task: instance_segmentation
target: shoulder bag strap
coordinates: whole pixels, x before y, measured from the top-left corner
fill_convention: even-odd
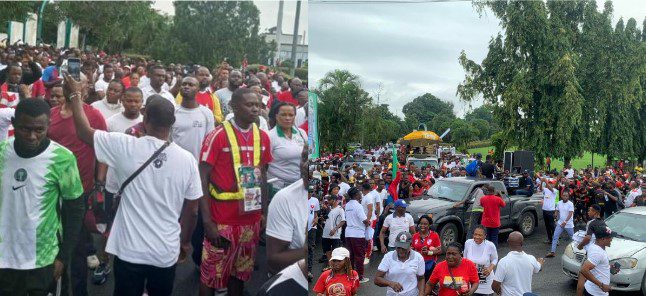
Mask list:
[[[120,197],[122,194],[126,186],[145,169],[162,151],[170,145],[170,141],[166,141],[159,149],[155,151],[151,157],[140,167],[131,175],[123,182],[117,193],[114,197]]]

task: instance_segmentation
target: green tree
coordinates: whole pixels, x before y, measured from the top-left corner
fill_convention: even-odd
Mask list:
[[[419,123],[423,123],[430,127],[435,116],[442,114],[446,115],[451,119],[455,119],[455,115],[453,111],[453,103],[442,101],[442,100],[429,93],[427,93],[414,99],[410,102],[404,105],[402,111],[404,114],[405,118],[409,118]]]
[[[6,32],[7,27],[6,25],[8,21],[15,21],[22,22],[27,17],[28,13],[37,13],[39,6],[41,2],[37,1],[0,1],[0,24],[2,24],[0,27],[0,32]]]

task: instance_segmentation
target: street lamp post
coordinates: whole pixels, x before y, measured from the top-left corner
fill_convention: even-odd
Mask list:
[[[43,21],[43,17],[44,9],[48,1],[49,0],[43,0],[41,5],[39,9],[38,15],[37,26],[37,38],[36,43],[38,44],[39,42],[42,43],[42,33]]]

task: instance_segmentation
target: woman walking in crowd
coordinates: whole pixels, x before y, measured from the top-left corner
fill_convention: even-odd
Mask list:
[[[427,282],[434,268],[437,263],[438,257],[442,252],[441,243],[439,236],[436,232],[430,229],[433,222],[432,218],[428,215],[424,215],[419,218],[418,223],[419,231],[412,236],[412,248],[423,256],[425,264],[425,272],[424,277]]]
[[[329,262],[331,268],[323,272],[317,281],[312,291],[316,293],[317,296],[329,296],[344,295],[349,296],[356,295],[360,286],[359,281],[358,273],[352,269],[352,265],[350,261],[350,253],[346,248],[340,247],[335,249],[331,252],[331,256]]]
[[[472,239],[467,240],[465,244],[464,257],[476,264],[479,280],[479,285],[474,295],[493,295],[492,285],[494,274],[494,269],[498,261],[498,256],[496,246],[490,241],[485,239],[486,229],[482,226],[477,226]]]
[[[388,296],[400,295],[405,296],[424,295],[424,278],[425,266],[424,259],[420,253],[411,249],[412,235],[407,231],[402,231],[395,236],[395,246],[396,250],[388,252],[383,258],[377,269],[375,280],[376,285],[382,287],[387,287],[386,294]]]
[[[448,245],[446,249],[446,260],[438,263],[426,284],[424,295],[429,295],[439,284],[439,296],[468,295],[473,295],[479,286],[479,279],[477,270],[475,264],[468,259],[462,257],[462,247],[458,242],[453,242]]]

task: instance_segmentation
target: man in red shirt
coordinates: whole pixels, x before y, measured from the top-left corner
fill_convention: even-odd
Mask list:
[[[486,227],[487,233],[487,239],[491,241],[498,247],[498,239],[499,229],[501,225],[500,218],[500,209],[506,205],[504,201],[500,196],[494,195],[493,187],[489,185],[483,186],[485,195],[481,198],[480,202],[483,209],[483,214],[481,224]]]
[[[83,197],[90,193],[95,185],[95,180],[101,185],[105,184],[105,179],[107,167],[99,163],[95,172],[96,159],[95,152],[91,146],[81,141],[77,136],[73,118],[72,106],[63,100],[60,105],[51,110],[50,127],[48,131],[48,137],[52,140],[62,145],[71,151],[75,155],[84,191]],[[92,241],[87,229],[82,227],[81,234],[77,245],[73,251],[70,264],[73,295],[88,295],[87,288],[87,243]],[[87,104],[83,104],[83,109],[92,128],[100,130],[107,130],[107,126],[105,120],[99,111]],[[85,75],[81,74],[81,79],[83,86],[82,96],[84,100],[88,94],[88,81]],[[105,278],[109,272],[109,268],[105,262],[99,268],[105,269]]]
[[[256,94],[251,89],[241,88],[233,93],[230,103],[235,117],[218,127],[205,138],[200,157],[200,173],[205,194],[199,203],[205,232],[204,247],[202,258],[200,296],[213,295],[215,290],[227,289],[228,295],[243,295],[243,282],[249,280],[253,271],[263,214],[267,209],[266,193],[266,167],[272,159],[269,139],[268,135],[254,124],[260,113],[260,102]]]

